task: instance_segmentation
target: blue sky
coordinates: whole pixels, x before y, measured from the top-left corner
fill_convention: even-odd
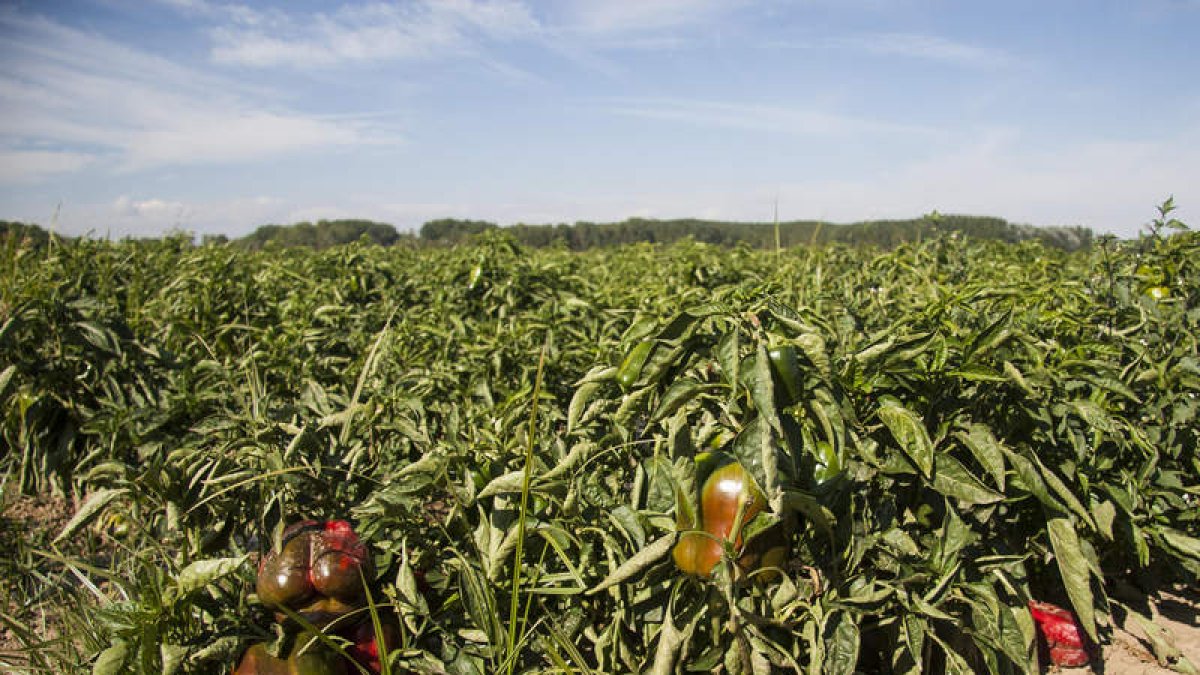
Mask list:
[[[340,4],[309,1],[246,4],[217,0],[0,1],[0,218],[38,222],[69,234],[158,235],[174,228],[239,236],[262,224],[345,217],[380,219],[407,231],[437,217],[483,218],[503,224],[618,220],[633,216],[770,220],[777,199],[781,219],[854,220],[917,216],[932,211],[994,215],[1037,225],[1079,225],[1131,237],[1153,217],[1155,204],[1174,194],[1183,221],[1200,224],[1200,0],[1012,0],[1005,2],[922,0],[416,0]]]

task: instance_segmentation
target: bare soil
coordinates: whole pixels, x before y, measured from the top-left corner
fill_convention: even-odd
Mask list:
[[[42,543],[51,539],[68,523],[76,508],[64,498],[47,495],[30,496],[12,495],[0,495],[0,612],[23,623],[47,625],[47,632],[54,630],[47,624],[34,620],[39,613],[32,607],[18,605],[16,598],[22,597],[17,585],[25,581],[17,566],[21,565],[21,561],[15,559],[16,553],[22,549],[25,543]],[[11,633],[7,622],[0,621],[0,655],[20,650],[21,646],[15,635]],[[46,639],[52,636],[48,634],[39,636]]]
[[[1111,641],[1102,647],[1102,660],[1090,668],[1062,669],[1063,674],[1088,671],[1108,675],[1165,675],[1171,673],[1188,673],[1187,664],[1200,669],[1200,588],[1179,586],[1147,594],[1127,584],[1119,583],[1112,593],[1112,599],[1126,606],[1163,630],[1164,641],[1175,648],[1188,663],[1182,663],[1176,658],[1164,657],[1165,663],[1160,663],[1155,657],[1153,643],[1137,619],[1120,606],[1114,614],[1116,624]]]

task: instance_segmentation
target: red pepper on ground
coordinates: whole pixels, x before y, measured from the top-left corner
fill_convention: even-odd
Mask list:
[[[1051,660],[1055,666],[1078,667],[1088,665],[1090,658],[1087,652],[1083,633],[1073,613],[1050,603],[1030,600],[1028,604],[1031,614],[1048,646]]]

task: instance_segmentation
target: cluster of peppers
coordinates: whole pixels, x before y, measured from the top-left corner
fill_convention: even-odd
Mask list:
[[[779,524],[753,538],[747,544],[744,529],[755,517],[766,509],[766,499],[753,478],[737,460],[724,453],[704,453],[696,458],[697,481],[700,486],[698,518],[685,495],[679,495],[677,514],[677,527],[681,534],[672,552],[675,563],[681,571],[702,579],[710,578],[718,563],[729,548],[743,573],[758,572],[755,577],[766,582],[777,577],[779,569],[787,562],[786,538]]]
[[[249,647],[233,671],[234,675],[346,675],[357,670],[342,654],[309,627],[350,641],[343,653],[374,674],[382,671],[378,638],[366,606],[365,583],[372,577],[367,547],[357,536],[348,522],[340,520],[322,522],[307,520],[291,525],[284,531],[279,549],[271,551],[260,560],[256,586],[257,595],[265,605],[275,610],[275,619],[285,630],[284,648],[275,656],[264,642]],[[398,632],[393,624],[384,621],[382,639],[392,649],[398,641]],[[301,617],[308,626],[292,621],[292,615]]]

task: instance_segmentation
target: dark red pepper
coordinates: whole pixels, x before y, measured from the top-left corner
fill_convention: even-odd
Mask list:
[[[366,547],[346,521],[336,520],[323,523],[309,520],[294,524],[285,530],[280,549],[267,554],[260,562],[256,590],[262,603],[277,609],[285,608],[298,613],[313,625],[322,626],[345,614],[362,606],[364,585],[372,576]],[[282,623],[286,622],[287,614],[281,611],[275,617]]]
[[[1031,614],[1048,646],[1051,659],[1054,665],[1065,667],[1080,667],[1088,664],[1090,659],[1087,650],[1083,632],[1074,614],[1069,611],[1050,603],[1030,600],[1028,604]]]

